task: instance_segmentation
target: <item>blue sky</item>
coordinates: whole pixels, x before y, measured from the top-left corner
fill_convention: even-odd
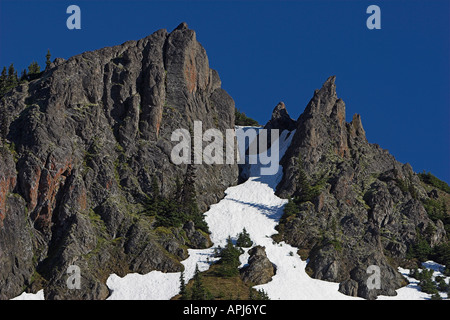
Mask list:
[[[331,75],[336,75],[337,95],[346,102],[348,122],[354,113],[360,113],[368,140],[388,150],[401,162],[409,162],[416,172],[429,171],[450,183],[450,21],[450,0],[369,1],[359,0],[335,1],[80,1],[17,1],[0,0],[0,67],[7,66],[12,62],[18,70],[26,68],[35,59],[44,67],[47,49],[56,57],[66,58],[83,52],[142,38],[163,27],[170,31],[183,21],[197,32],[197,38],[206,49],[211,67],[219,71],[223,88],[234,98],[237,107],[261,123],[268,121],[272,110],[279,101],[284,101],[291,116],[296,119],[303,111],[313,93]],[[369,30],[366,26],[367,6],[377,4],[381,10],[381,30]],[[73,3],[81,8],[81,30],[68,30],[66,9]]]

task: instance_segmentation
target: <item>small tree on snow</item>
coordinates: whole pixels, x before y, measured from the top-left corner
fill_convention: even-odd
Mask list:
[[[248,232],[247,232],[245,228],[244,228],[242,232],[239,234],[237,239],[236,244],[238,247],[242,247],[247,248],[252,246],[253,244],[253,243]]]

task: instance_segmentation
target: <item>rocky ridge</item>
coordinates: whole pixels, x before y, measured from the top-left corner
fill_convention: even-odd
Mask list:
[[[201,213],[222,197],[225,189],[237,182],[238,165],[175,165],[170,161],[171,135],[176,128],[192,129],[194,120],[202,121],[204,128],[216,128],[222,131],[234,127],[234,101],[223,89],[217,72],[210,68],[205,50],[197,40],[195,32],[182,23],[173,31],[160,30],[143,39],[74,56],[67,60],[57,58],[37,80],[22,84],[4,96],[0,103],[2,130],[0,164],[0,299],[17,297],[23,290],[35,291],[43,287],[46,299],[105,299],[109,293],[104,281],[112,273],[124,275],[129,272],[147,273],[152,270],[179,271],[184,267],[179,262],[187,257],[187,247],[209,246],[208,235],[191,221],[181,221],[174,226],[157,223],[155,203],[169,207],[174,202],[187,201]],[[68,290],[66,285],[67,267],[75,264],[81,269],[81,290]]]
[[[302,256],[309,259],[307,270],[313,278],[342,283],[340,289],[343,293],[373,299],[380,295],[396,295],[395,290],[406,284],[396,269],[406,258],[409,251],[422,237],[433,247],[448,240],[441,220],[431,221],[424,207],[424,201],[429,197],[410,165],[400,163],[387,151],[367,141],[360,116],[355,114],[350,123],[346,122],[345,102],[336,95],[335,76],[331,76],[314,95],[296,122],[296,131],[291,144],[281,162],[283,167],[283,177],[277,188],[277,195],[292,199],[288,210],[278,228],[281,234],[279,238],[300,249]],[[366,270],[372,265],[380,267],[381,288],[372,290],[366,285],[370,275]]]
[[[200,214],[223,197],[224,190],[238,182],[238,165],[174,165],[170,160],[172,131],[182,128],[192,131],[194,120],[202,121],[204,129],[217,127],[221,132],[234,127],[235,102],[222,88],[218,73],[209,67],[208,58],[195,33],[184,22],[172,31],[160,30],[143,39],[78,55],[67,60],[57,59],[35,80],[21,84],[3,97],[0,102],[0,300],[18,296],[23,290],[34,292],[44,287],[45,299],[104,299],[110,294],[104,282],[111,273],[122,275],[131,272],[146,273],[153,270],[168,272],[181,271],[183,267],[180,261],[187,258],[187,248],[204,248],[211,245]],[[408,253],[419,240],[425,240],[432,248],[449,240],[441,219],[431,220],[423,204],[435,193],[427,193],[409,164],[401,164],[387,151],[367,141],[360,116],[356,114],[350,123],[346,122],[345,103],[337,95],[334,75],[316,92],[297,121],[290,118],[282,101],[277,105],[264,129],[296,130],[290,146],[282,160],[283,177],[277,188],[277,195],[290,200],[278,228],[277,240],[283,240],[299,249],[300,256],[309,259],[307,270],[312,277],[340,283],[339,290],[346,294],[374,300],[379,294],[391,295],[406,282],[395,269],[407,260]],[[252,248],[248,267],[240,271],[244,279],[253,283],[267,283],[276,272],[262,248]],[[81,268],[81,290],[69,290],[66,285],[67,269],[72,264]],[[381,274],[381,288],[372,290],[367,285],[370,265],[379,266]]]

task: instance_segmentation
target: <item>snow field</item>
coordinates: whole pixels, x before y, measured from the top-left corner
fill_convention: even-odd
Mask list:
[[[271,236],[277,233],[275,229],[283,213],[283,208],[287,201],[276,196],[274,191],[282,176],[282,167],[280,166],[277,174],[269,176],[260,175],[261,164],[247,166],[248,180],[242,184],[228,188],[225,192],[225,197],[219,202],[211,206],[205,214],[205,219],[211,232],[212,248],[204,249],[188,249],[189,257],[181,263],[185,266],[184,277],[187,283],[193,276],[197,265],[200,271],[208,270],[211,262],[215,261],[214,252],[218,246],[224,247],[229,236],[235,241],[238,234],[245,228],[250,235],[254,245],[260,245],[265,247],[267,256],[276,267],[276,274],[269,283],[253,287],[257,289],[263,289],[271,299],[296,300],[328,299],[337,300],[363,300],[359,298],[347,296],[338,292],[339,284],[315,279],[308,276],[305,271],[306,264],[297,253],[297,249],[283,242],[275,243]],[[135,273],[127,274],[124,278],[111,273],[106,283],[112,293],[107,300],[168,300],[179,293],[180,279],[181,273],[164,273],[157,270],[143,275]],[[396,291],[398,295],[394,297],[379,296],[379,300],[416,299],[429,299],[431,295],[421,292],[418,287],[418,280],[409,277],[409,270],[398,269],[411,283],[407,286]],[[281,159],[291,142],[294,132],[283,131],[279,139],[279,158]],[[44,299],[43,290],[34,295],[25,293],[14,299]],[[434,276],[441,275],[442,266],[430,261],[423,266],[435,270]],[[245,253],[240,256],[241,267],[247,263],[249,256],[245,248]],[[445,281],[449,283],[449,276]],[[441,293],[442,298],[447,297]]]

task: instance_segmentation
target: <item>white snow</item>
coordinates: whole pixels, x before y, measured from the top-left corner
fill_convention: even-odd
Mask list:
[[[10,300],[44,300],[44,293],[43,288],[36,293],[35,294],[31,293],[27,293],[23,292],[22,294]]]
[[[211,232],[212,248],[200,250],[189,249],[189,258],[181,262],[185,266],[184,277],[187,283],[193,276],[197,264],[201,272],[207,270],[214,259],[214,249],[219,246],[224,247],[229,236],[235,240],[237,235],[245,228],[249,234],[254,244],[264,246],[269,259],[276,267],[276,274],[269,283],[263,285],[255,286],[256,289],[263,289],[271,299],[295,300],[306,299],[362,299],[345,295],[338,292],[339,284],[315,279],[308,276],[305,271],[307,262],[302,260],[297,253],[297,249],[283,242],[277,244],[270,237],[278,232],[274,230],[283,212],[283,208],[287,201],[276,196],[274,191],[282,176],[282,169],[281,165],[276,175],[264,176],[260,175],[261,164],[248,166],[249,179],[242,184],[228,188],[225,192],[225,197],[219,202],[211,206],[209,211],[205,212],[205,219]],[[143,299],[154,300],[169,299],[178,294],[180,273],[164,273],[157,270],[143,275],[132,273],[122,277],[112,274],[108,279],[106,284],[112,292],[108,300],[124,299],[137,300]],[[378,299],[429,299],[430,295],[420,292],[417,286],[417,280],[408,277],[409,270],[398,269],[411,283],[407,286],[398,290],[398,295],[394,297],[382,296]],[[294,132],[284,131],[280,136],[280,160],[291,142]],[[436,268],[437,276],[443,267],[430,261],[426,266]],[[240,256],[241,266],[247,264],[248,256],[247,251]],[[34,297],[23,293],[19,298]],[[43,294],[39,291],[38,296],[43,298]]]
[[[398,268],[398,271],[409,281],[408,285],[397,290],[397,296],[392,297],[384,296],[378,296],[378,300],[419,300],[430,299],[432,295],[420,291],[419,280],[416,279],[409,276],[410,270],[408,269]],[[433,273],[432,278],[433,280],[438,276],[444,277],[446,283],[449,284],[450,277],[447,277],[443,275],[444,266],[432,261],[428,261],[421,264],[423,268],[432,269]],[[440,292],[441,297],[444,299],[448,299],[447,293]]]
[[[254,244],[264,246],[269,260],[276,265],[277,271],[271,282],[254,288],[259,289],[264,289],[271,299],[357,299],[338,292],[338,283],[333,283],[310,278],[305,271],[306,264],[297,254],[297,249],[283,242],[277,244],[270,237],[278,232],[275,229],[283,213],[283,208],[287,201],[276,196],[274,191],[282,176],[282,166],[276,175],[260,176],[260,164],[250,166],[249,179],[241,184],[227,189],[224,198],[218,203],[211,206],[209,211],[205,212],[205,219],[211,232],[211,239],[215,247],[224,247],[229,236],[235,239],[238,234],[245,228],[249,234]],[[153,271],[146,275],[130,274],[122,278],[112,274],[107,282],[108,287],[113,291],[109,299],[169,299],[178,293],[180,273],[165,274],[157,271]],[[204,270],[208,269],[207,256],[212,262],[213,248],[202,250],[189,250],[190,257],[183,262],[185,268],[185,279],[189,280],[193,275],[196,263],[199,263],[199,269]],[[283,131],[280,136],[280,160],[291,142],[294,132]],[[242,266],[246,263],[249,254],[245,253],[241,257]]]
[[[131,273],[122,278],[114,274],[110,275],[106,284],[112,292],[107,300],[168,300],[179,293],[181,272],[173,273],[165,273],[158,271],[153,271],[144,275],[136,273]],[[209,267],[208,258],[211,262],[217,259],[212,257],[214,253],[214,248],[209,248],[204,250],[194,249],[189,249],[189,258],[181,262],[185,266],[184,276],[186,282],[193,277],[197,264],[200,271],[206,271]]]
[[[274,191],[282,176],[282,167],[280,166],[277,175],[260,176],[260,164],[250,166],[250,178],[242,184],[227,189],[225,198],[217,204],[213,205],[209,211],[205,213],[205,219],[212,233],[211,238],[214,244],[224,246],[228,236],[234,237],[245,228],[249,233],[254,245],[260,245],[265,247],[267,256],[277,269],[275,275],[269,283],[263,285],[255,286],[255,289],[263,289],[271,299],[356,299],[337,292],[339,284],[313,279],[308,276],[305,271],[306,264],[297,254],[297,249],[283,242],[277,244],[270,237],[278,232],[275,229],[283,213],[283,208],[287,201],[276,196]],[[280,136],[280,159],[281,159],[289,145],[294,134],[284,131]],[[247,259],[247,254],[243,260]]]

